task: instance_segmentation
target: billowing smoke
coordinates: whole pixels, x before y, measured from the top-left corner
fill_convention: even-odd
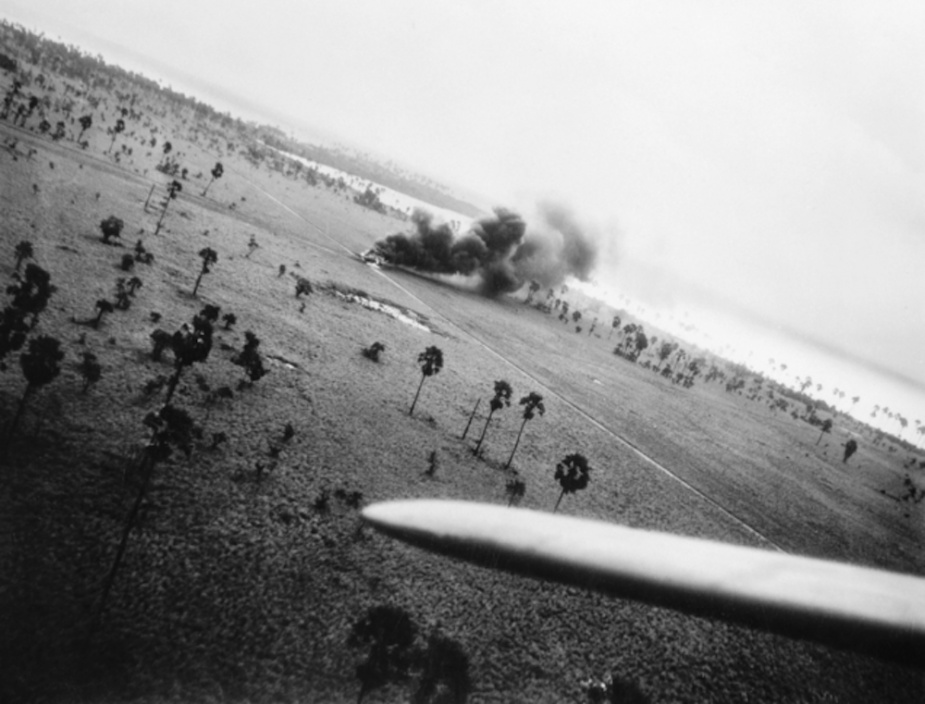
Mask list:
[[[596,262],[599,237],[579,225],[570,210],[561,205],[546,203],[540,205],[537,225],[528,229],[526,223],[517,213],[499,207],[493,216],[477,221],[468,233],[456,239],[449,225],[435,223],[431,214],[419,209],[411,216],[416,228],[414,232],[394,234],[376,243],[374,249],[386,262],[438,274],[457,274],[478,277],[479,289],[486,295],[493,296],[515,291],[529,281],[535,281],[544,286],[554,286],[570,275],[586,281]]]
[[[571,210],[565,206],[547,201],[539,205],[537,226],[531,228],[525,241],[514,254],[512,261],[521,282],[533,280],[547,288],[561,283],[569,275],[583,281],[587,281],[596,264],[601,238],[597,231],[580,224]]]

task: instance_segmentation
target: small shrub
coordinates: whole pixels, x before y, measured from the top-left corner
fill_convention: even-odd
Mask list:
[[[323,489],[316,498],[313,503],[313,507],[320,512],[327,512],[329,508],[330,494],[327,489]]]
[[[120,266],[123,271],[128,272],[132,271],[135,264],[135,256],[126,252],[122,257]]]
[[[153,263],[154,259],[154,255],[145,249],[143,241],[139,239],[135,246],[135,253],[134,258],[136,262],[138,262],[149,265]]]
[[[249,258],[259,246],[254,235],[252,234],[248,243],[248,252],[245,256],[245,258]]]
[[[255,334],[250,331],[245,332],[246,342],[244,348],[240,354],[230,360],[235,364],[244,368],[247,376],[251,382],[255,382],[268,373],[263,364],[262,359],[258,351],[260,341]]]
[[[525,482],[522,480],[517,478],[513,478],[506,483],[505,490],[509,498],[508,507],[519,503],[525,494]]]
[[[313,293],[313,288],[310,282],[307,278],[301,277],[296,278],[296,298],[298,298],[303,294],[308,295]]]
[[[123,220],[114,216],[111,216],[100,222],[100,227],[102,234],[102,243],[110,245],[115,244],[109,240],[119,238],[124,227]]]
[[[226,443],[228,439],[226,434],[223,432],[212,432],[212,438],[210,448],[211,451],[215,451],[221,443]]]
[[[335,491],[335,497],[344,502],[349,508],[358,509],[362,503],[363,495],[360,491],[348,491],[342,488],[340,488]]]
[[[379,362],[379,354],[385,350],[385,345],[382,343],[377,341],[362,350],[362,354],[367,358],[375,362]]]

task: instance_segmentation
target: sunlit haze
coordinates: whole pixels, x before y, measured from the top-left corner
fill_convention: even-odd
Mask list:
[[[864,398],[856,410],[865,420],[873,403],[890,405],[911,420],[925,417],[925,173],[925,4],[918,2],[631,3],[401,2],[185,2],[129,3],[112,0],[4,2],[3,17],[143,74],[246,118],[263,120],[305,139],[335,139],[398,162],[528,215],[540,198],[556,197],[610,237],[593,279],[599,295],[660,314],[653,324],[668,329],[688,315],[687,337],[719,349],[788,384],[798,373]]]

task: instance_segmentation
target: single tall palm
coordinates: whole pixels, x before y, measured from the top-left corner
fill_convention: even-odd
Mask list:
[[[555,514],[564,495],[568,493],[573,493],[586,488],[589,482],[591,469],[585,457],[577,452],[567,456],[556,465],[555,478],[559,483],[562,489],[554,509]]]
[[[207,185],[202,194],[202,197],[206,195],[208,190],[212,184],[215,180],[222,177],[223,173],[223,166],[221,162],[217,162],[215,166],[211,171],[212,178]]]
[[[53,381],[60,373],[60,361],[64,358],[64,353],[60,348],[60,343],[57,339],[43,335],[29,341],[28,351],[20,356],[20,362],[23,373],[27,381],[27,385],[9,429],[7,438],[12,438],[16,430],[28,399],[35,390]]]
[[[820,435],[815,444],[818,445],[822,439],[825,433],[830,433],[833,426],[833,422],[832,419],[826,419],[821,426],[821,430]]]
[[[162,211],[155,230],[155,235],[158,234],[167,211],[170,201],[177,198],[177,194],[182,191],[182,185],[178,180],[173,180],[167,187],[167,196],[164,201]]]
[[[519,445],[523,431],[527,422],[535,417],[536,412],[541,416],[545,414],[545,409],[542,396],[534,392],[530,392],[527,396],[521,398],[518,404],[524,406],[522,422],[513,450],[504,468],[509,468]]]
[[[477,455],[480,453],[481,447],[493,415],[496,411],[510,405],[510,399],[512,395],[512,389],[509,383],[504,380],[497,380],[494,385],[495,392],[493,397],[490,402],[490,411],[484,427],[473,453]]]
[[[412,415],[418,399],[425,379],[438,373],[442,369],[443,363],[443,353],[437,346],[430,346],[418,356],[418,362],[421,366],[422,378],[418,388],[408,415]]]
[[[217,261],[217,254],[212,248],[207,247],[200,250],[199,255],[203,261],[201,269],[193,290],[192,295],[196,296],[200,283],[204,274],[210,273],[210,266],[215,264]]]

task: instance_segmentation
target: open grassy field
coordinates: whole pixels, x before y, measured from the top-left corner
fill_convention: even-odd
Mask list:
[[[157,116],[158,137],[169,138],[192,175],[154,234],[168,177],[156,170],[160,149],[106,152],[112,138],[101,129],[89,131],[87,150],[0,121],[0,167],[0,279],[11,279],[16,243],[28,239],[57,289],[35,332],[59,338],[66,354],[60,377],[30,397],[24,419],[5,452],[0,490],[0,664],[0,697],[8,701],[356,701],[359,687],[354,671],[363,654],[347,645],[351,627],[370,606],[389,604],[407,610],[423,633],[443,633],[468,655],[472,702],[581,702],[580,680],[612,672],[644,701],[919,702],[925,700],[923,673],[724,624],[454,563],[390,541],[362,526],[351,493],[361,492],[360,504],[400,497],[447,497],[502,503],[511,472],[503,469],[521,421],[515,406],[495,414],[481,459],[470,450],[496,379],[511,382],[515,401],[532,390],[545,396],[546,414],[528,423],[512,467],[526,483],[525,507],[553,510],[559,489],[553,478],[554,463],[570,452],[582,452],[594,467],[589,489],[564,499],[560,511],[640,527],[925,574],[922,513],[879,493],[899,491],[903,458],[864,443],[848,464],[841,463],[841,445],[848,437],[839,425],[817,445],[818,429],[706,383],[685,390],[614,354],[605,335],[588,337],[511,297],[491,301],[469,290],[402,271],[375,269],[354,256],[406,224],[354,204],[349,193],[309,185],[195,137],[196,123],[150,102],[136,108]],[[88,627],[140,478],[130,458],[149,437],[143,419],[163,403],[163,391],[144,392],[150,379],[171,373],[171,355],[152,360],[150,334],[157,327],[172,333],[208,303],[237,316],[232,330],[218,329],[210,358],[185,373],[174,400],[205,429],[189,458],[177,453],[159,466],[99,627]],[[156,259],[132,270],[143,282],[129,309],[105,314],[98,329],[73,322],[96,316],[95,301],[113,297],[120,261],[139,238]],[[231,360],[242,349],[247,329],[258,335],[269,375],[240,389],[244,371]],[[0,378],[0,423],[10,421],[25,387],[15,354]],[[414,417],[407,414],[421,375],[415,358],[430,344],[442,348],[445,368],[425,382]],[[412,313],[428,328],[415,327],[342,296],[353,290]],[[75,364],[84,350],[98,355],[103,376],[85,392]],[[113,214],[126,222],[120,243],[103,245],[98,223]],[[414,682],[372,691],[363,701],[407,701]],[[219,259],[192,297],[203,247],[215,249]],[[292,273],[310,279],[316,292],[297,299]],[[374,340],[386,345],[379,364],[360,354]],[[210,169],[220,157],[226,170],[202,197]],[[466,441],[459,438],[478,398],[481,410]],[[232,387],[234,396],[210,404],[206,390]],[[211,450],[212,433],[224,433],[228,441]],[[432,452],[438,460],[433,476],[426,474]]]

